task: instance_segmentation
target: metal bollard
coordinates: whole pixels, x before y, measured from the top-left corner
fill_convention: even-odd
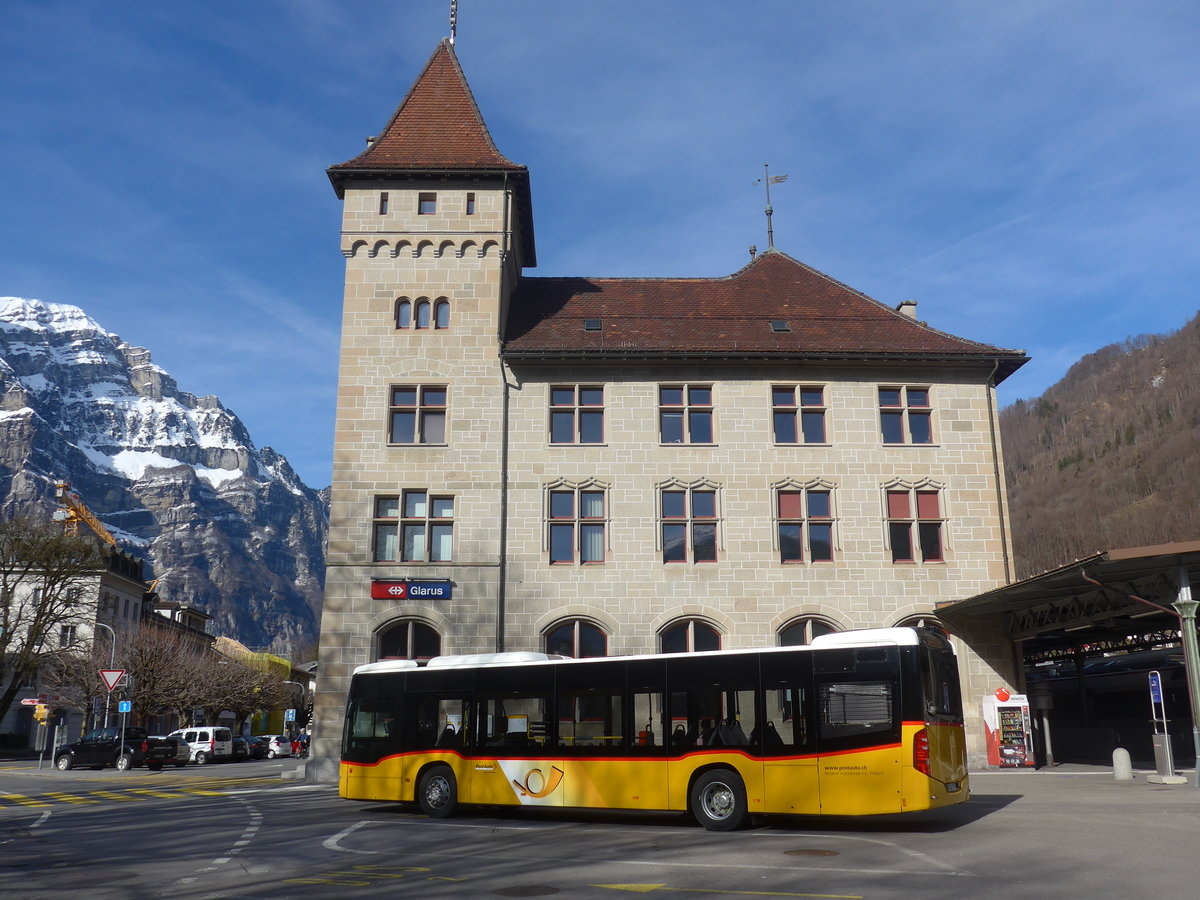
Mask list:
[[[1129,753],[1126,749],[1118,747],[1112,753],[1113,763],[1114,777],[1116,781],[1133,781],[1133,775],[1132,766]]]

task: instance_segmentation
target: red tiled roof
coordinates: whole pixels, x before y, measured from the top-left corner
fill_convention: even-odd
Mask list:
[[[443,39],[382,133],[365,151],[352,159],[330,167],[331,178],[335,172],[358,170],[490,170],[525,171],[526,167],[515,164],[501,154],[491,138],[449,41]]]
[[[939,332],[775,250],[762,254],[737,273],[723,278],[618,279],[614,278],[521,278],[511,304],[504,355],[511,359],[579,357],[726,357],[923,359],[1001,361],[998,381],[1015,370],[1027,360],[1023,351],[998,348]],[[771,320],[786,321],[791,331],[773,332]],[[600,319],[601,330],[585,330],[584,321]]]

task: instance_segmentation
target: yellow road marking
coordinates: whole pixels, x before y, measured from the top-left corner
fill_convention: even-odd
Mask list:
[[[0,796],[0,800],[4,800],[26,806],[50,806],[50,802],[41,801],[25,795],[15,794],[5,794]]]
[[[698,894],[711,894],[737,896],[772,897],[805,898],[823,898],[823,900],[863,900],[862,895],[842,895],[776,891],[750,891],[671,887],[665,884],[594,884],[593,887],[638,893],[647,893],[659,891]]]
[[[92,804],[99,803],[100,801],[66,793],[56,792],[44,792],[41,796],[68,803]]]
[[[124,802],[130,802],[141,798],[131,797],[126,795],[108,791],[91,791],[91,795],[106,799]]]
[[[171,792],[150,790],[146,789],[132,789],[127,793],[142,795],[147,795],[161,798],[176,799],[186,796],[185,794]]]

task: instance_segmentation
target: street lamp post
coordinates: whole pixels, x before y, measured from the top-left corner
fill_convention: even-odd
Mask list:
[[[1180,617],[1181,635],[1185,657],[1185,666],[1192,717],[1193,746],[1196,759],[1196,765],[1193,777],[1193,787],[1200,787],[1200,650],[1197,645],[1196,624],[1196,611],[1200,601],[1193,600],[1187,566],[1180,565],[1177,599],[1173,604]]]
[[[111,639],[110,664],[110,669],[115,669],[115,658],[116,640],[115,631],[107,624],[97,621],[95,625],[108,631]],[[105,710],[104,727],[108,727],[112,689],[107,692]]]

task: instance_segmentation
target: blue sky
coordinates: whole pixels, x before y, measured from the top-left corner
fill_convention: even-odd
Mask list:
[[[1132,335],[1175,330],[1196,313],[1200,269],[1200,6],[1192,2],[854,2],[816,2],[460,0],[457,53],[500,151],[531,170],[540,275],[720,276],[746,264],[749,244],[765,247],[761,164],[791,178],[772,193],[777,247],[888,304],[917,298],[919,317],[952,334],[1029,352],[1034,360],[1000,387],[1002,402],[1039,395],[1082,355]],[[382,128],[449,26],[447,0],[171,0],[7,0],[0,18],[0,293],[74,304],[134,345],[146,346],[186,391],[216,395],[245,421],[257,443],[280,450],[314,488],[329,483],[343,259],[338,249],[339,205],[323,170],[356,154]]]

